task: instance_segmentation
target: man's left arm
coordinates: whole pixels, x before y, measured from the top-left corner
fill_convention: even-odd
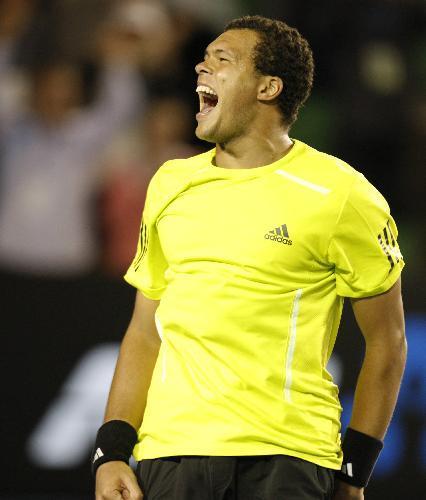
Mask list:
[[[368,298],[352,299],[352,305],[356,320],[365,340],[365,355],[356,386],[353,409],[349,427],[354,430],[377,440],[383,440],[394,410],[405,365],[407,351],[404,327],[404,318],[401,291],[401,278],[385,293]],[[334,500],[360,500],[364,498],[363,489],[352,486],[342,481],[336,480],[336,484]]]

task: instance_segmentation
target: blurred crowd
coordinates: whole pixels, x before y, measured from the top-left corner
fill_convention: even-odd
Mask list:
[[[50,0],[0,0],[0,271],[48,278],[88,275],[97,271],[118,277],[126,270],[135,250],[147,183],[160,164],[171,158],[185,158],[209,148],[194,138],[196,100],[194,66],[201,58],[205,47],[230,18],[251,12],[282,19],[295,26],[310,40],[316,60],[315,89],[291,135],[344,159],[363,172],[387,197],[399,222],[406,258],[415,260],[416,272],[409,278],[414,288],[423,271],[421,233],[426,198],[423,194],[426,133],[426,68],[425,3],[417,0],[331,0],[325,3],[314,0],[242,0],[209,2],[202,0]]]

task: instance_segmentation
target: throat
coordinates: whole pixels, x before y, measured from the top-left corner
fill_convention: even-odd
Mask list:
[[[243,168],[255,168],[271,164],[281,159],[289,153],[294,145],[286,133],[282,140],[275,144],[264,144],[258,140],[245,137],[239,140],[223,143],[216,144],[216,150],[215,163],[218,167],[234,169]]]

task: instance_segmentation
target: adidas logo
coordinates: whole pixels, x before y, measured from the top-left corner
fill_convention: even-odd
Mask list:
[[[343,464],[341,470],[342,473],[349,476],[349,477],[353,477],[353,470],[352,463],[346,463],[348,464]]]
[[[282,224],[281,226],[275,228],[264,235],[264,238],[270,240],[274,241],[288,245],[292,245],[292,241],[289,237],[289,235],[286,224]]]
[[[93,459],[93,463],[94,463],[103,456],[104,456],[104,454],[100,448],[97,448],[96,452]]]

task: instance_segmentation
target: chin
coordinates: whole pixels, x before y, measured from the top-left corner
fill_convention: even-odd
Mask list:
[[[196,137],[201,140],[212,143],[216,143],[217,141],[213,133],[208,130],[204,129],[203,125],[198,124],[196,128],[195,133]]]

